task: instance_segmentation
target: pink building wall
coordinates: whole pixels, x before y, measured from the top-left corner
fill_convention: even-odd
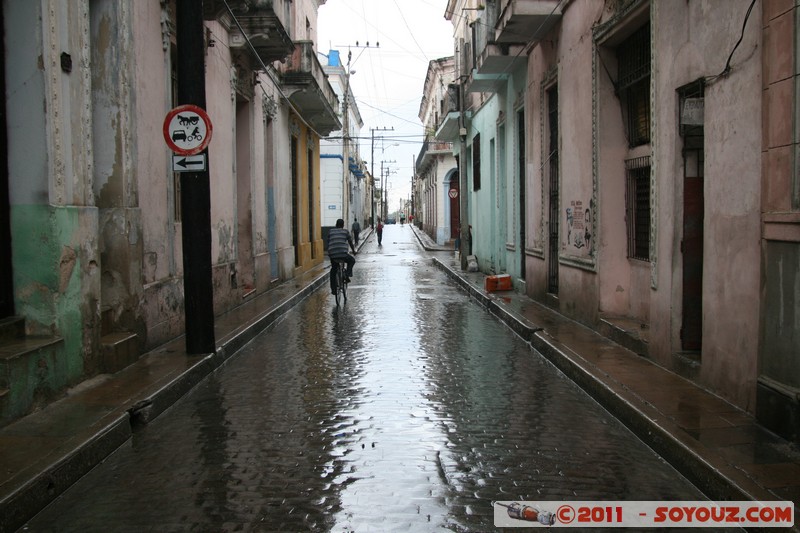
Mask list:
[[[602,330],[609,324],[627,324],[650,359],[697,381],[745,409],[754,410],[759,348],[761,253],[760,236],[761,174],[761,3],[752,10],[726,76],[711,78],[722,71],[741,32],[750,0],[707,0],[696,2],[626,2],[610,11],[602,3],[578,0],[567,5],[555,30],[529,50],[526,104],[528,139],[527,294],[583,323]],[[704,77],[710,80],[705,86],[702,314],[702,351],[685,354],[680,340],[683,315],[683,142],[679,126],[679,88]],[[636,29],[649,22],[651,29],[651,142],[630,148],[616,88],[617,47]],[[650,157],[650,261],[628,258],[626,214],[626,159]],[[559,90],[559,223],[558,294],[548,294],[548,270],[549,188],[547,102],[545,93],[555,83]],[[574,240],[565,217],[567,208],[589,208],[591,220],[583,225],[590,239]]]

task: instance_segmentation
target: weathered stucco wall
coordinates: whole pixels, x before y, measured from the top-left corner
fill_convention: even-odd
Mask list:
[[[162,24],[163,13],[159,1],[132,2],[132,30],[133,34],[135,86],[131,91],[136,116],[132,125],[137,145],[134,164],[141,208],[143,313],[146,324],[146,334],[143,342],[144,348],[152,348],[183,333],[184,321],[180,224],[175,218],[176,190],[171,169],[170,152],[161,134],[164,117],[172,107],[170,81],[171,66],[169,36]]]
[[[707,84],[705,89],[704,124],[705,138],[703,292],[703,330],[700,378],[703,383],[744,408],[754,409],[757,363],[759,315],[760,274],[761,132],[761,113],[760,10],[754,9],[746,26],[743,40],[732,59],[730,74]],[[653,12],[654,48],[654,114],[657,130],[661,133],[655,146],[657,197],[657,287],[651,308],[653,343],[652,357],[667,364],[673,353],[680,350],[680,317],[672,311],[682,307],[682,279],[672,274],[682,270],[680,242],[683,216],[683,166],[677,120],[678,108],[677,88],[703,76],[713,76],[722,71],[739,34],[749,2],[740,1],[709,0],[701,3],[658,3]],[[707,12],[729,12],[729,17],[708,17]]]
[[[52,4],[13,2],[5,6],[6,70],[8,125],[8,154],[15,311],[26,319],[27,334],[54,336],[63,338],[63,347],[53,358],[33,362],[37,371],[27,377],[36,381],[11,383],[13,402],[25,400],[14,396],[16,386],[25,386],[31,395],[47,396],[97,370],[100,285],[98,247],[98,212],[92,205],[91,184],[92,153],[91,113],[88,62],[88,3]]]

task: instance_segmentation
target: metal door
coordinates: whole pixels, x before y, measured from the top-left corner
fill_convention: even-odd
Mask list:
[[[684,182],[684,209],[682,250],[683,258],[683,287],[682,302],[683,306],[681,336],[682,350],[701,350],[702,344],[702,286],[703,264],[703,217],[704,211],[703,177],[685,177]]]
[[[704,200],[704,128],[702,114],[696,112],[704,107],[704,85],[701,81],[692,83],[679,89],[681,117],[680,132],[683,142],[683,238],[681,242],[682,262],[682,319],[680,335],[682,351],[701,351],[702,345],[703,274]]]

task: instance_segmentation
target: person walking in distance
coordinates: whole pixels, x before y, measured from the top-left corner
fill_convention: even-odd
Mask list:
[[[359,236],[361,228],[359,223],[357,219],[354,219],[351,229],[355,245],[357,246],[359,242]]]
[[[378,245],[381,247],[382,243],[383,224],[380,218],[378,218],[377,221],[377,225],[376,229],[378,241]]]
[[[330,286],[332,294],[336,294],[336,281],[335,270],[337,266],[334,260],[344,260],[347,264],[347,271],[346,275],[348,280],[352,277],[354,265],[356,261],[354,257],[348,253],[348,244],[354,255],[356,251],[349,231],[344,228],[344,219],[337,219],[335,227],[329,231],[327,239],[327,248],[329,257],[331,261],[330,280]]]

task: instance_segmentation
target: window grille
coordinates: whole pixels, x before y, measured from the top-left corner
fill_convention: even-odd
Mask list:
[[[625,160],[627,178],[626,183],[626,208],[627,246],[628,258],[649,261],[650,255],[650,156]]]
[[[650,76],[651,70],[650,27],[649,22],[629,37],[617,48],[618,74],[617,91],[622,105],[629,145],[633,147],[648,143],[650,139]]]

